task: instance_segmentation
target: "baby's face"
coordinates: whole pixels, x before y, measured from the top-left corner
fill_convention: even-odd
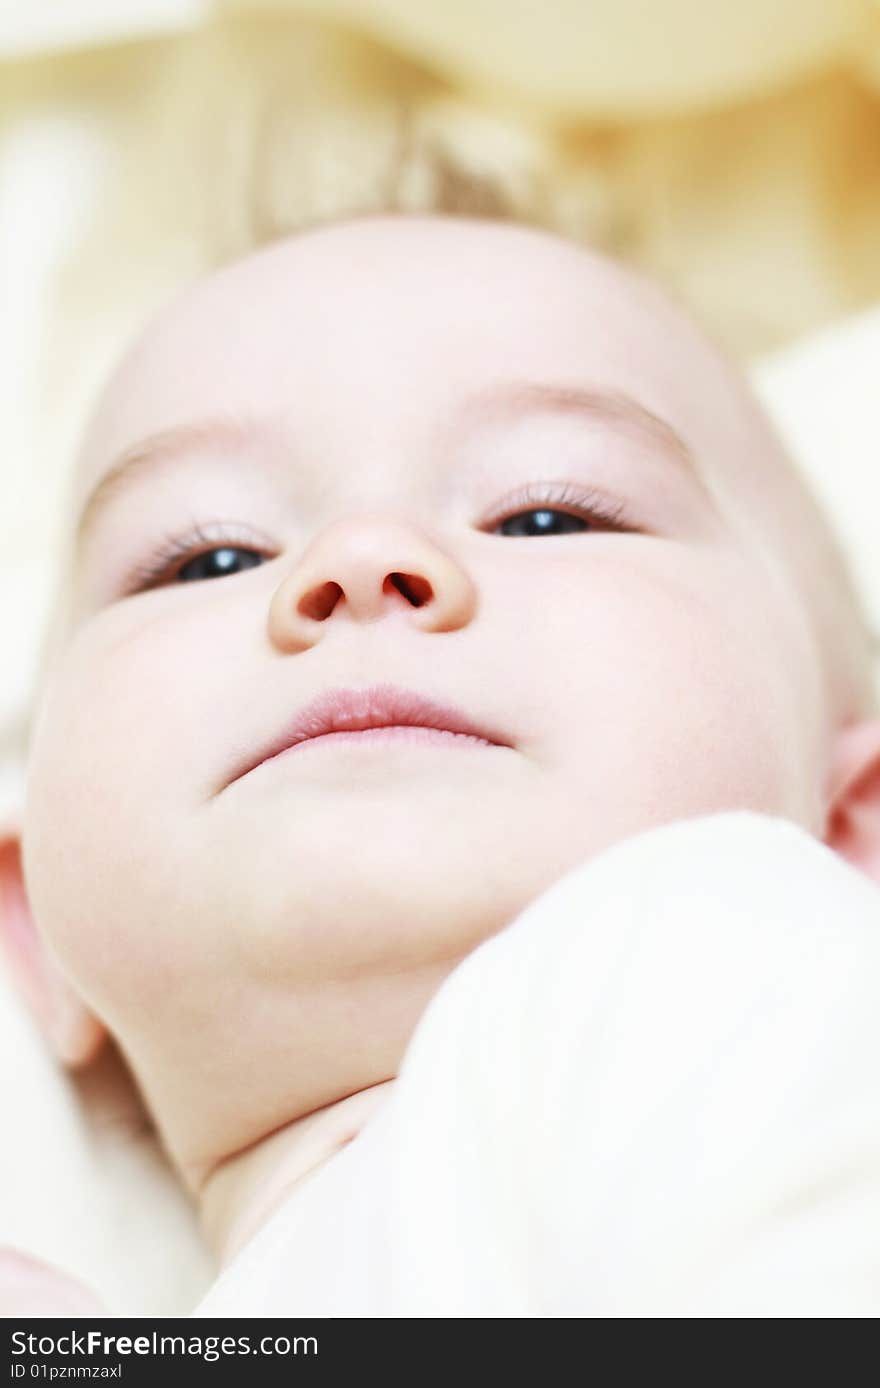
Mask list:
[[[86,441],[77,491],[84,520],[65,624],[36,721],[25,823],[25,869],[36,918],[83,994],[119,1038],[192,1185],[219,1159],[292,1117],[393,1074],[415,1021],[448,969],[563,873],[622,837],[681,816],[747,806],[818,828],[822,774],[822,691],[802,603],[763,523],[759,453],[769,447],[711,351],[657,293],[581,250],[534,230],[450,219],[371,218],[337,225],[280,244],[207,279],[152,323],[109,385]],[[316,696],[384,684],[456,707],[494,739],[328,736],[261,762]]]

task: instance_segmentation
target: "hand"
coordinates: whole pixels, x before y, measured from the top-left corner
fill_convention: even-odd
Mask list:
[[[110,1314],[93,1291],[70,1275],[37,1258],[14,1249],[0,1248],[0,1318],[106,1316]]]

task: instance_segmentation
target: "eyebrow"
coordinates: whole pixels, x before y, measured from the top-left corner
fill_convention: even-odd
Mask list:
[[[489,385],[465,401],[461,411],[466,423],[501,422],[536,413],[570,414],[614,425],[622,424],[672,455],[701,485],[705,483],[695,458],[684,439],[671,423],[645,406],[628,393],[609,387],[525,380],[503,380]]]
[[[706,484],[690,448],[671,424],[625,392],[601,387],[524,379],[495,382],[466,399],[459,411],[460,428],[509,422],[525,416],[543,413],[568,414],[626,427],[659,446],[705,490]],[[108,503],[153,466],[207,448],[222,448],[228,452],[240,452],[255,441],[277,431],[278,419],[221,413],[151,434],[124,450],[91,490],[83,504],[75,532],[75,548],[80,551],[98,516]]]
[[[156,465],[208,448],[220,447],[227,451],[238,451],[266,431],[267,420],[228,414],[218,414],[153,433],[126,448],[116,459],[88,494],[81,508],[75,531],[75,549],[81,549],[98,516],[115,497]]]

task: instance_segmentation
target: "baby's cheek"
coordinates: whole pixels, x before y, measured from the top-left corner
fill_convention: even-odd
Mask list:
[[[84,977],[92,974],[97,961],[103,975],[110,976],[117,967],[131,973],[141,951],[152,951],[151,981],[162,976],[161,939],[157,939],[155,901],[174,894],[168,877],[181,866],[174,859],[175,815],[179,813],[187,750],[182,730],[187,699],[186,660],[173,654],[158,628],[136,640],[98,640],[95,632],[73,641],[56,671],[37,720],[29,767],[24,846],[28,886],[37,919],[66,963]]]
[[[77,797],[84,792],[121,810],[119,797],[130,798],[134,806],[166,786],[166,794],[185,776],[188,729],[210,713],[210,705],[200,706],[197,699],[204,693],[204,674],[199,675],[200,659],[196,646],[167,614],[134,624],[121,620],[115,608],[89,623],[71,643],[56,673],[39,722],[40,748],[44,761],[50,761],[59,787],[67,785]]]
[[[764,612],[741,591],[715,593],[716,603],[704,599],[668,608],[665,621],[657,620],[648,657],[656,674],[645,668],[645,687],[660,735],[671,756],[663,770],[668,786],[682,798],[683,809],[690,813],[738,807],[801,818],[805,811],[813,751],[810,689],[798,680],[793,654],[769,607]]]
[[[714,553],[681,555],[674,547],[658,547],[608,567],[592,590],[568,675],[569,696],[579,707],[567,726],[580,729],[582,776],[622,814],[648,824],[671,817],[739,806],[801,817],[811,776],[813,707],[810,681],[798,677],[798,654],[771,595],[759,587],[739,556]]]

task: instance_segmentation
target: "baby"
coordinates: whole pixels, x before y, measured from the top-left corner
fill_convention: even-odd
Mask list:
[[[866,630],[834,538],[737,373],[659,288],[605,258],[534,228],[457,217],[377,215],[329,224],[274,244],[200,281],[148,325],[110,380],[89,424],[77,470],[70,550],[33,725],[21,836],[0,853],[0,913],[34,1006],[64,1063],[87,1065],[111,1034],[125,1056],[220,1263],[230,1263],[298,1183],[324,1167],[389,1101],[406,1047],[430,999],[460,962],[570,869],[645,829],[717,811],[747,809],[789,820],[862,871],[880,876],[877,798],[880,746]]]

